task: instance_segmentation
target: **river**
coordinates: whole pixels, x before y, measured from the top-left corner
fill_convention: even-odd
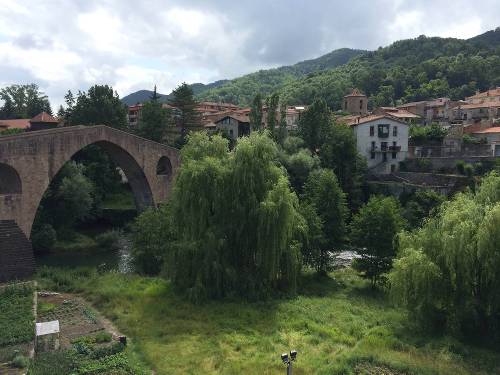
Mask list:
[[[96,267],[103,268],[107,270],[115,270],[124,273],[128,273],[133,272],[133,266],[131,258],[131,245],[129,240],[125,236],[120,238],[118,250],[107,250],[92,248],[75,251],[65,251],[53,252],[37,256],[36,261],[38,267],[45,266],[74,268],[81,267]]]

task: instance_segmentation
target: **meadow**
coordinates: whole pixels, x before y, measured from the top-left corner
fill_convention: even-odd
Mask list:
[[[500,356],[498,348],[474,345],[448,336],[426,334],[410,323],[404,311],[394,308],[383,291],[375,291],[351,269],[339,270],[320,280],[311,273],[303,276],[297,297],[256,302],[236,301],[215,301],[197,305],[189,303],[174,293],[168,281],[160,278],[153,278],[109,272],[100,274],[90,269],[65,270],[44,268],[38,274],[38,281],[45,288],[82,293],[98,309],[109,318],[132,340],[131,355],[160,374],[281,374],[286,371],[280,359],[280,353],[293,349],[298,350],[298,358],[294,365],[294,374],[485,374],[500,373]]]

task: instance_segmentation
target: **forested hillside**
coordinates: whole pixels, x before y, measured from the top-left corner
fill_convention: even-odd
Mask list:
[[[460,99],[473,94],[477,90],[484,90],[500,84],[500,28],[467,40],[421,36],[415,39],[398,41],[387,47],[352,57],[347,63],[333,68],[327,68],[327,64],[322,65],[322,61],[327,61],[332,58],[331,54],[309,62],[300,63],[293,66],[261,71],[229,81],[217,88],[204,91],[197,95],[200,100],[224,101],[247,105],[253,96],[258,92],[266,95],[274,91],[280,92],[287,100],[289,104],[310,104],[315,98],[323,97],[332,109],[339,109],[342,98],[350,88],[357,87],[370,96],[370,106],[393,105],[398,103],[444,96]],[[347,54],[349,50],[336,50],[333,54],[343,51]]]
[[[291,66],[286,66],[274,69],[262,70],[228,81],[217,81],[224,84],[214,88],[207,85],[201,88],[197,86],[198,91],[197,96],[199,100],[219,101],[230,102],[242,105],[249,105],[256,93],[259,92],[266,96],[284,87],[288,84],[306,76],[311,73],[335,68],[345,64],[355,57],[365,53],[365,51],[342,48],[315,59],[303,61]]]

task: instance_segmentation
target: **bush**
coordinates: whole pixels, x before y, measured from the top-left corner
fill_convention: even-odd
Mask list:
[[[17,355],[11,362],[14,367],[19,368],[24,368],[28,367],[29,363],[29,359],[26,357],[22,355]]]
[[[35,230],[32,236],[32,244],[35,251],[44,251],[42,252],[50,251],[53,247],[57,240],[57,234],[53,227],[49,224],[44,224]]]
[[[458,173],[464,175],[465,175],[465,167],[466,163],[462,160],[458,160],[460,161],[457,161],[455,166]]]
[[[112,335],[109,333],[105,331],[101,331],[95,335],[95,342],[97,343],[101,343],[110,342],[112,339]]]
[[[96,241],[99,247],[103,249],[114,250],[118,250],[120,246],[119,242],[121,237],[121,232],[118,230],[110,230],[112,231],[108,231],[101,234],[96,237]]]

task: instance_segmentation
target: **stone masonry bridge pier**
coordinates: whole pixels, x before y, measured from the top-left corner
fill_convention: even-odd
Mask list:
[[[138,210],[142,210],[150,206],[154,206],[167,199],[171,191],[175,175],[180,164],[179,150],[103,125],[95,126],[78,126],[31,132],[10,136],[0,137],[0,282],[31,275],[34,270],[34,259],[30,241],[31,230],[36,213],[43,195],[54,177],[62,167],[76,153],[89,145],[96,145],[104,149],[125,174],[131,187]]]

